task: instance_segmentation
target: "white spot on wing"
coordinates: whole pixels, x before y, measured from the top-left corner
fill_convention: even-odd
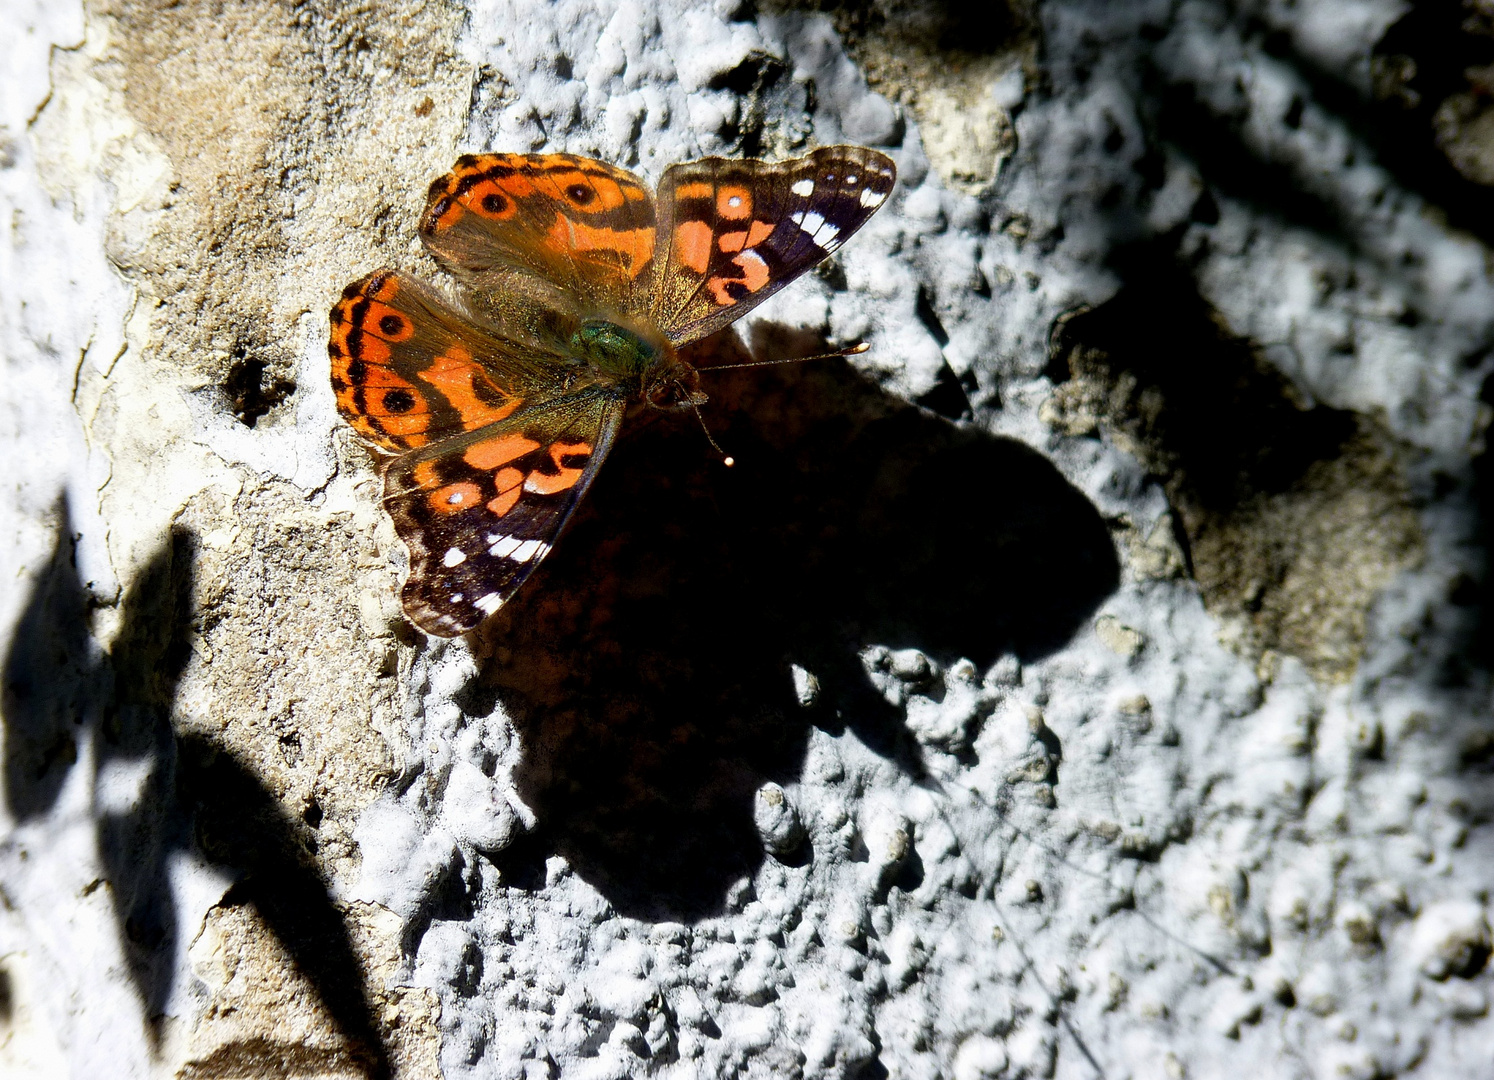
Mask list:
[[[860,204],[864,207],[875,207],[880,205],[886,198],[885,194],[867,188],[862,191],[859,198]]]
[[[489,616],[500,607],[503,601],[501,597],[495,592],[491,592],[475,600],[475,606]]]
[[[535,539],[531,539],[520,544],[509,554],[509,558],[517,562],[528,562],[531,558],[541,557],[547,552],[548,546],[542,541]]]
[[[813,180],[806,178],[798,181],[793,184],[790,189],[793,194],[800,197],[807,197],[813,193],[815,185]]]
[[[456,547],[452,547],[447,550],[443,559],[443,562],[446,567],[454,567],[464,562],[466,558],[466,554]]]
[[[516,538],[511,536],[502,536],[497,539],[489,549],[489,554],[495,557],[508,557],[523,542]]]
[[[463,598],[464,594],[460,593],[455,593],[450,595],[449,602],[452,603],[459,603]]]
[[[811,211],[800,211],[789,218],[802,230],[810,235],[817,245],[825,247],[836,242],[840,234],[840,228],[827,222],[821,214]]]

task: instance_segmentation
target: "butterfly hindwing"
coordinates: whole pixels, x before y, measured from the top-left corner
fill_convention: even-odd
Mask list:
[[[629,313],[645,311],[653,290],[656,229],[654,202],[647,188],[631,173],[599,161],[563,154],[535,155],[485,154],[461,156],[452,171],[432,184],[420,226],[421,237],[433,255],[455,273],[482,287],[500,287],[511,270],[526,273],[558,286],[578,306]]]
[[[340,413],[355,430],[383,450],[397,452],[421,447],[433,440],[498,422],[518,410],[529,386],[544,379],[543,368],[517,346],[482,329],[420,282],[389,270],[379,270],[348,286],[331,312],[331,379]]]
[[[713,158],[670,167],[660,183],[658,214],[662,263],[652,318],[676,345],[699,339],[726,326],[833,252],[871,216],[890,194],[897,174],[892,160],[878,151],[851,145],[821,148],[804,157],[776,164]]]
[[[401,595],[407,616],[425,631],[444,638],[475,628],[513,594],[547,553],[608,452],[623,414],[621,399],[590,389],[521,409],[503,421],[396,459],[386,468],[384,503],[410,553],[410,573]]]

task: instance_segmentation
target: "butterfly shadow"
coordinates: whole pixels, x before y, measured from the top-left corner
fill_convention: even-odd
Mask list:
[[[916,648],[938,664],[967,657],[983,668],[1008,652],[1027,662],[1059,648],[1119,582],[1118,562],[1106,526],[1092,505],[1041,456],[1020,443],[957,424],[885,393],[841,360],[703,375],[707,422],[736,465],[725,468],[688,412],[632,416],[588,500],[537,576],[476,637],[483,670],[469,691],[474,711],[499,701],[520,732],[524,752],[515,782],[540,824],[525,842],[498,856],[507,882],[542,881],[542,858],[558,852],[620,911],[641,918],[693,921],[721,911],[732,883],[754,872],[765,854],[752,815],[754,793],[765,782],[798,779],[812,725],[836,735],[849,727],[862,742],[919,777],[925,769],[918,745],[870,680],[862,658],[867,647]],[[821,689],[811,706],[801,704],[790,665],[811,672]],[[815,344],[780,340],[768,355],[803,355]],[[697,361],[729,363],[734,338]]]

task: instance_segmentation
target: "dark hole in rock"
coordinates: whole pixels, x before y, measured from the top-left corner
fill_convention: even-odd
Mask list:
[[[247,427],[254,428],[262,417],[287,399],[296,389],[295,382],[269,373],[265,361],[242,355],[233,362],[226,379],[221,385],[236,418]]]

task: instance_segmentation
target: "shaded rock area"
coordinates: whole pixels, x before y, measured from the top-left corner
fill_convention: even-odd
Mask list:
[[[1208,610],[1225,624],[1222,633],[1253,657],[1271,649],[1297,656],[1325,683],[1349,680],[1360,660],[1369,612],[1384,585],[1423,556],[1421,529],[1399,453],[1408,453],[1374,419],[1324,405],[1306,406],[1297,390],[1246,341],[1233,338],[1175,265],[1128,266],[1129,284],[1111,300],[1064,321],[1055,341],[1056,391],[1041,414],[1070,437],[1104,433],[1138,459],[1163,484],[1176,517],[1183,565],[1197,583]]]
[[[402,0],[387,4],[93,0],[0,7],[0,433],[9,475],[0,499],[0,951],[0,1076],[220,1078],[999,1077],[1486,1077],[1493,1036],[1489,881],[1494,880],[1494,470],[1485,441],[1494,410],[1493,11],[1484,0],[1189,3],[587,0]],[[379,460],[338,417],[329,380],[326,314],[347,283],[386,265],[450,286],[414,234],[428,184],[465,151],[574,152],[657,177],[672,163],[712,154],[780,158],[839,141],[880,147],[900,170],[895,194],[849,244],[726,333],[689,349],[709,399],[695,415],[636,408],[569,529],[521,592],[466,638],[427,639],[399,611],[406,554],[380,504]],[[861,342],[868,352],[799,364],[738,368]]]

